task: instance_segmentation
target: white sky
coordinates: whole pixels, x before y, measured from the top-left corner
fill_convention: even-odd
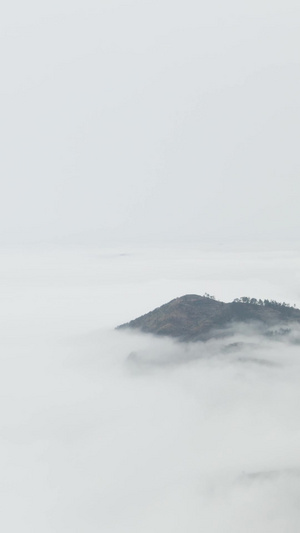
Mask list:
[[[71,1],[33,2],[8,1],[0,8],[1,66],[1,151],[0,242],[64,240],[95,241],[121,239],[150,241],[157,240],[296,239],[298,230],[300,89],[300,7],[297,1],[200,2],[196,1]]]

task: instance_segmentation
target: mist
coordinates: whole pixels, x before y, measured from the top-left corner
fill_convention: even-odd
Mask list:
[[[208,293],[225,302],[243,296],[287,302],[300,308],[299,181],[300,9],[295,0],[238,2],[234,0],[209,2],[160,0],[54,0],[47,2],[13,0],[0,5],[1,110],[0,283],[0,392],[1,530],[8,533],[183,533],[266,533],[299,532],[300,445],[299,398],[299,328],[285,335],[263,336],[255,324],[244,327],[233,325],[227,337],[187,344],[115,328],[181,295]]]
[[[298,413],[300,364],[297,331],[290,338],[278,340],[264,338],[253,328],[234,328],[230,338],[187,344],[143,334],[115,331],[116,326],[185,293],[209,293],[226,301],[245,294],[300,303],[298,276],[300,252],[277,249],[265,250],[209,249],[187,247],[183,248],[79,248],[1,249],[1,339],[0,374],[2,401],[1,414],[1,526],[4,531],[46,532],[55,531],[124,533],[136,531],[165,533],[206,531],[212,533],[256,531],[260,533],[299,532],[299,508],[300,470],[299,451],[300,426]]]

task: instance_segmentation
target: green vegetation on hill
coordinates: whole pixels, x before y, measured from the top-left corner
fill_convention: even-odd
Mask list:
[[[203,296],[195,295],[186,295],[175,299],[138,318],[118,327],[118,329],[123,328],[137,329],[144,332],[162,336],[168,336],[187,341],[204,340],[218,336],[236,324],[255,324],[260,331],[266,334],[272,328],[293,323],[300,323],[300,310],[285,303],[280,303],[273,300],[258,300],[254,298],[246,297],[237,298],[233,302],[227,303],[216,300],[213,296],[207,294]]]

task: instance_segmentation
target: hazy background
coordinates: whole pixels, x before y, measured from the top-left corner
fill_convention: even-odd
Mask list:
[[[185,293],[209,293],[226,302],[243,295],[300,304],[299,201],[299,32],[300,10],[298,2],[255,1],[237,2],[84,0],[42,2],[14,0],[0,4],[1,103],[0,107],[1,175],[0,216],[0,482],[1,528],[8,533],[100,533],[200,533],[269,533],[299,533],[300,486],[299,347],[286,343],[267,343],[254,336],[254,344],[225,355],[219,342],[191,346],[177,345],[171,341],[113,331],[114,327]],[[187,357],[198,357],[187,364],[169,364]],[[140,363],[127,362],[129,353],[136,352]],[[239,331],[235,340],[246,340]]]
[[[20,2],[2,2],[0,11],[1,61],[1,149],[0,170],[3,187],[0,199],[0,238],[5,243],[49,241],[107,243],[121,239],[129,241],[243,240],[298,239],[300,84],[299,56],[300,42],[299,30],[300,8],[297,1],[200,2],[192,0],[183,1],[88,0],[84,1]]]

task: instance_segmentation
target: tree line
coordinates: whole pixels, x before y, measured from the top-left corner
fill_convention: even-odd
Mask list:
[[[296,308],[296,304],[292,305],[288,303],[284,302],[278,302],[274,300],[271,300],[265,299],[264,300],[260,299],[252,298],[244,296],[243,297],[237,298],[232,301],[235,303],[244,303],[263,306],[276,307],[286,307],[290,308],[292,307]]]
[[[291,305],[291,304],[284,302],[280,302],[273,300],[264,299],[264,300],[244,296],[239,298],[235,298],[232,303],[243,303],[262,306],[271,307],[279,307],[292,308],[296,308],[296,304]],[[215,296],[211,295],[207,293],[204,293],[204,297],[214,300],[216,300]]]

